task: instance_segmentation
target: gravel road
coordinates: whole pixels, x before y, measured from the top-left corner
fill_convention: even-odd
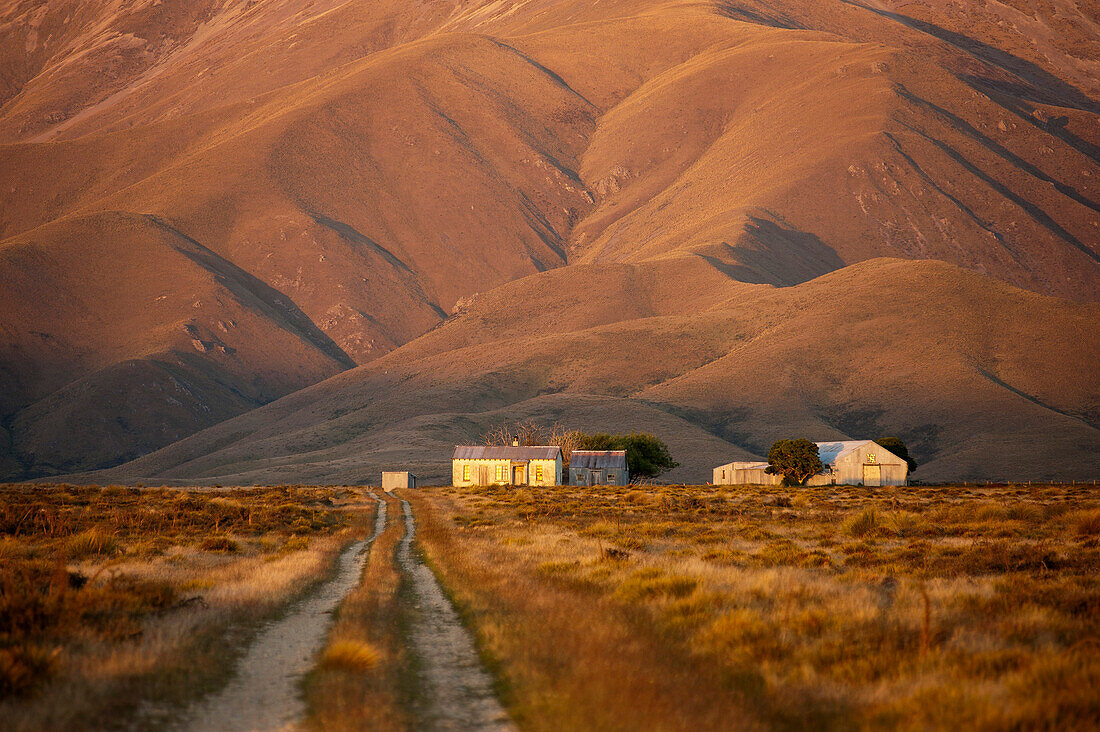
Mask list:
[[[301,697],[299,683],[315,662],[316,655],[324,645],[334,608],[359,582],[370,545],[386,526],[386,502],[376,498],[379,504],[373,534],[369,539],[352,544],[338,558],[335,576],[289,610],[286,615],[268,624],[263,628],[239,663],[235,676],[222,690],[197,702],[176,728],[181,730],[240,732],[293,729],[305,713],[305,703]]]
[[[421,686],[424,691],[423,707],[419,710],[426,730],[514,730],[514,726],[495,696],[492,679],[482,666],[472,638],[444,593],[431,570],[412,554],[411,545],[415,531],[415,522],[410,504],[402,499],[407,532],[398,549],[398,562],[411,583],[415,600],[411,615],[410,643],[419,663]]]

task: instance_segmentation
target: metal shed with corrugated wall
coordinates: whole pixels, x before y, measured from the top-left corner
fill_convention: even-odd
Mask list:
[[[908,469],[907,462],[869,439],[856,441],[839,441],[817,442],[819,457],[824,467],[822,471],[808,480],[805,485],[844,485],[889,486],[906,485]],[[734,462],[716,467],[713,472],[714,485],[779,485],[782,481],[782,476],[765,473],[768,462]]]
[[[571,452],[569,471],[571,485],[626,485],[630,482],[625,450],[587,451],[575,450]]]

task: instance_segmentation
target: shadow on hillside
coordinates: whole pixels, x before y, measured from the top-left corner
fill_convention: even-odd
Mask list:
[[[1088,198],[1074,187],[1052,177],[1045,172],[989,137],[965,120],[942,107],[913,93],[902,85],[895,86],[897,93],[914,104],[934,114],[1002,159],[1032,176],[1051,184],[1062,194],[1095,211],[1100,212],[1100,204]],[[1051,121],[1048,126],[1061,126],[1055,121]]]
[[[1033,103],[1052,104],[1100,114],[1100,104],[1080,90],[1034,63],[960,33],[898,13],[876,8],[851,0],[841,0],[847,4],[866,10],[941,40],[978,59],[1019,79],[1024,83],[1015,87],[1014,95]],[[984,78],[982,82],[991,83]]]
[[[730,19],[745,22],[776,28],[792,30],[806,30],[806,26],[780,13],[774,12],[766,13],[758,9],[750,9],[740,4],[731,2],[720,3],[717,10],[719,14]]]
[[[816,235],[780,225],[774,221],[756,216],[748,216],[743,233],[735,246],[723,241],[720,245],[696,253],[714,267],[734,280],[754,284],[769,284],[782,287],[800,284],[846,266],[844,261]]]

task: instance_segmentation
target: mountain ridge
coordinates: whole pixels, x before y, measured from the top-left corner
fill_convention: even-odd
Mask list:
[[[935,0],[914,3],[783,0],[689,3],[656,0],[402,3],[384,0],[87,4],[8,0],[0,15],[0,160],[0,278],[22,285],[0,300],[0,374],[8,385],[0,404],[7,445],[0,453],[7,477],[34,477],[119,463],[391,352],[443,327],[475,299],[493,291],[500,307],[539,308],[498,298],[541,272],[621,263],[704,279],[708,287],[794,286],[882,257],[946,261],[1024,288],[1084,303],[1100,300],[1100,145],[1097,17],[1063,0],[961,7]],[[163,224],[214,257],[227,281],[206,278],[165,246]],[[242,316],[233,281],[247,281],[282,305]],[[671,285],[647,274],[650,291],[630,290],[639,303],[661,297]],[[181,411],[172,378],[201,398]],[[597,321],[611,316],[571,309],[569,317]]]

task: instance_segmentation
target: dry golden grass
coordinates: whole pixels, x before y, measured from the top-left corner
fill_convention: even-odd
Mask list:
[[[327,573],[338,553],[365,519],[358,505],[360,497],[347,490],[283,488],[200,491],[59,486],[0,486],[0,711],[9,729],[94,727],[106,723],[153,723],[170,718],[179,705],[222,681],[242,643],[260,619],[271,617]]]
[[[395,563],[395,551],[404,534],[400,501],[385,495],[389,521],[384,530],[373,542],[361,582],[343,601],[318,665],[307,678],[305,689],[309,711],[304,726],[311,729],[378,730],[400,730],[412,727],[411,709],[415,680],[403,642],[402,580]]]
[[[1097,540],[1100,497],[1091,486],[1018,487],[796,488],[671,487],[429,490],[414,494],[425,550],[466,614],[504,684],[506,702],[517,719],[530,728],[725,728],[734,727],[1079,728],[1100,725],[1100,548]]]

